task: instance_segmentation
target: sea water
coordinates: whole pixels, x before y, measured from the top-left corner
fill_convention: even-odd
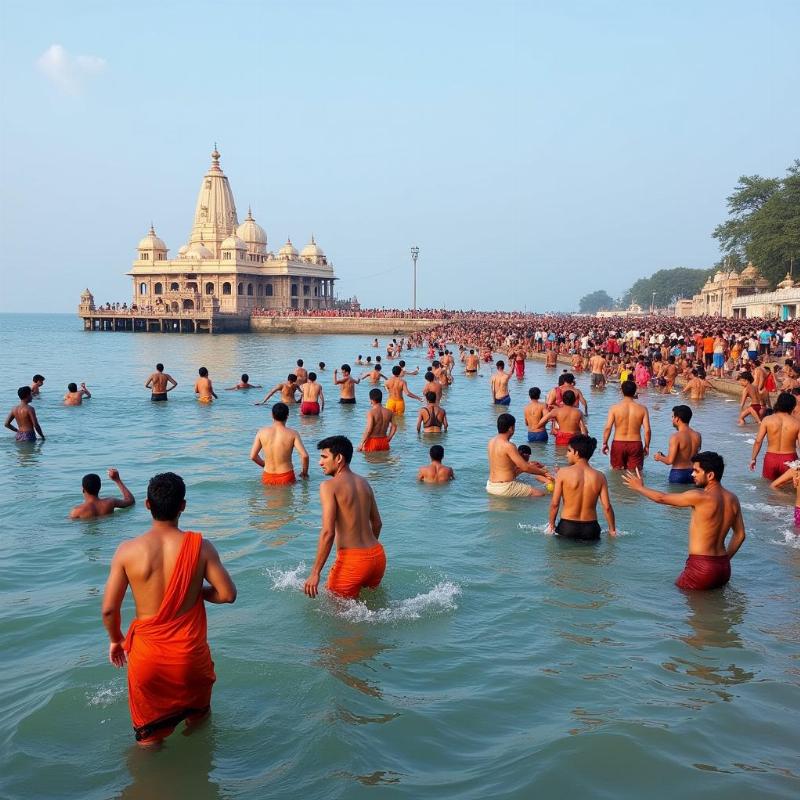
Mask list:
[[[364,427],[368,386],[359,386],[357,406],[339,406],[332,368],[376,353],[368,336],[179,335],[84,332],[73,316],[3,315],[0,328],[5,358],[2,395],[8,410],[36,371],[48,379],[35,406],[48,440],[19,446],[9,432],[0,445],[0,522],[1,796],[11,798],[552,798],[791,798],[800,794],[798,746],[800,540],[792,526],[792,493],[774,492],[747,468],[755,428],[736,427],[736,403],[721,395],[692,405],[705,444],[726,458],[724,484],[742,499],[748,535],[725,590],[685,594],[672,585],[686,557],[688,511],[657,506],[627,491],[616,473],[608,476],[621,536],[589,546],[545,535],[549,500],[502,500],[486,495],[486,445],[501,410],[490,405],[487,365],[476,378],[457,374],[443,401],[451,426],[446,435],[417,437],[412,400],[389,454],[355,455],[352,467],[371,481],[382,516],[388,568],[381,588],[357,601],[304,597],[301,588],[316,551],[320,514],[316,441],[338,432],[357,441]],[[119,542],[146,530],[150,518],[143,504],[148,477],[168,469],[180,473],[188,485],[187,507],[180,524],[212,539],[239,588],[235,606],[208,606],[209,637],[217,674],[211,720],[189,737],[176,732],[159,753],[142,752],[133,744],[124,673],[110,666],[99,607],[110,560]],[[253,406],[265,392],[224,392],[245,372],[267,388],[286,378],[298,358],[328,364],[320,378],[329,402],[320,418],[290,417],[312,455],[311,478],[290,488],[264,489],[249,453],[256,429],[270,421],[269,407]],[[66,512],[80,500],[80,476],[116,466],[138,500],[135,507],[93,522],[69,521]],[[458,478],[448,486],[420,486],[414,478],[433,442],[442,443]],[[520,421],[529,386],[553,387],[558,372],[529,361],[524,381],[511,380],[511,411]],[[672,408],[679,398],[643,393],[653,421],[653,450],[666,449]],[[619,397],[615,385],[596,393],[578,376],[590,403],[589,430],[600,439],[608,406]],[[168,403],[151,403],[143,384],[159,360],[179,382]],[[191,391],[199,366],[207,366],[221,399],[208,407],[197,404]],[[94,395],[80,407],[64,408],[60,400],[69,381],[85,381]],[[647,484],[666,489],[667,468],[647,460]],[[551,444],[533,446],[534,457],[550,465],[565,463]],[[424,351],[404,353],[411,368],[427,365]],[[422,375],[408,379],[413,392],[422,390]],[[592,462],[607,471],[607,459],[598,452]],[[125,601],[123,627],[131,620],[131,603]],[[106,478],[103,493],[117,492]]]

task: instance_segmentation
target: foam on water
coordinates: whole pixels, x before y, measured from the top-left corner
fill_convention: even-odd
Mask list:
[[[800,550],[800,531],[796,529],[792,530],[786,530],[782,531],[783,536],[783,540],[777,539],[770,540],[771,543],[780,545],[781,546],[787,546],[794,549]]]
[[[289,570],[281,570],[277,568],[269,568],[265,570],[265,575],[272,580],[272,586],[273,590],[281,591],[303,589],[305,581],[303,576],[306,574],[306,567],[305,562],[301,562],[296,568]]]
[[[88,706],[93,707],[107,707],[116,703],[126,694],[127,688],[125,682],[119,682],[97,688],[96,690],[87,692],[86,697]]]
[[[741,503],[741,507],[743,511],[756,512],[777,519],[784,521],[793,516],[793,506],[775,505],[764,503]]]

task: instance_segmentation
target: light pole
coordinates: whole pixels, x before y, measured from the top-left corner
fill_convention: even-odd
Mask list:
[[[417,311],[416,286],[417,261],[419,254],[419,247],[415,246],[411,248],[411,254],[413,265],[413,311]]]
[[[651,310],[651,315],[654,311],[655,307],[655,301],[656,291],[653,291],[652,294],[650,312]]]

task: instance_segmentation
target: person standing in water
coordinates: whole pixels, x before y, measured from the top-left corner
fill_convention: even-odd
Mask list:
[[[19,388],[17,393],[20,403],[10,410],[5,421],[5,427],[15,433],[16,442],[31,442],[36,440],[36,433],[44,441],[45,437],[40,426],[35,410],[32,406],[33,392],[29,386],[24,386]],[[11,423],[16,422],[17,428]]]
[[[170,375],[164,372],[164,365],[161,363],[157,363],[155,372],[150,375],[144,387],[151,390],[151,401],[168,401],[168,393],[178,385],[174,378]]]
[[[670,437],[667,456],[659,450],[654,456],[654,460],[671,466],[668,481],[672,484],[683,484],[694,483],[692,461],[694,455],[701,450],[702,442],[702,435],[688,426],[693,414],[691,408],[685,405],[677,405],[672,410],[672,423],[677,432]]]

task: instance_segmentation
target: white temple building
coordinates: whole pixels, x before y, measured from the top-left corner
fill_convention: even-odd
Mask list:
[[[137,244],[138,255],[129,274],[133,283],[132,307],[136,310],[155,312],[211,312],[216,314],[249,315],[258,309],[318,309],[333,308],[335,272],[312,235],[307,245],[299,252],[290,239],[275,253],[269,250],[267,235],[249,211],[245,220],[240,225],[229,181],[219,166],[220,155],[215,146],[210,168],[203,178],[198,196],[192,228],[187,242],[179,247],[176,258],[170,258],[168,248],[151,225],[150,232]]]

